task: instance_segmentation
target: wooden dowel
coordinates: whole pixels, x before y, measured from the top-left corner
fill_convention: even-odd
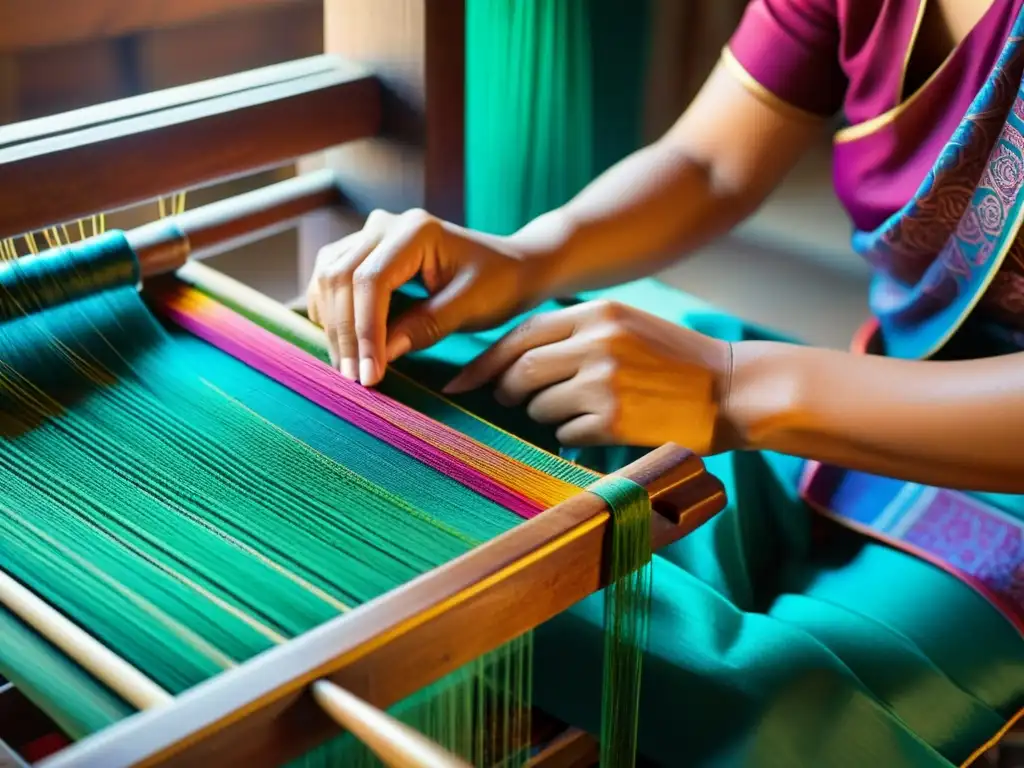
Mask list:
[[[150,709],[173,701],[173,696],[115,654],[5,572],[0,569],[0,602],[54,645],[59,648],[102,683],[138,709]]]
[[[319,171],[283,181],[240,195],[216,202],[178,215],[140,226],[126,233],[138,257],[144,279],[180,268],[188,259],[203,259],[250,241],[263,237],[293,222],[304,215],[341,202],[342,198],[333,172]]]
[[[374,707],[337,685],[325,680],[319,680],[312,685],[312,693],[318,705],[334,722],[357,738],[389,768],[470,768],[469,764],[447,751],[421,734],[384,712]]]

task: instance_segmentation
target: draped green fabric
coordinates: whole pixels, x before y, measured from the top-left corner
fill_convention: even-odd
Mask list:
[[[648,0],[469,0],[466,11],[466,106],[467,222],[474,228],[504,235],[572,197],[596,175],[640,145],[648,30]]]
[[[661,765],[761,768],[959,765],[1023,706],[1024,644],[1012,626],[975,592],[933,566],[818,519],[797,497],[800,460],[771,453],[736,453],[706,458],[707,468],[726,484],[728,508],[696,532],[656,554],[653,560],[651,623],[643,670],[639,727],[640,752]],[[541,709],[598,734],[602,694],[593,672],[602,664],[604,615],[601,595],[596,595],[535,630],[535,702]],[[651,279],[579,297],[602,297],[633,305],[672,321],[724,339],[780,338]],[[404,370],[429,386],[440,387],[460,368],[515,325],[518,319],[492,331],[453,337],[401,364]],[[551,430],[531,422],[521,408],[503,408],[485,391],[458,397],[456,402],[549,450],[559,450]],[[621,446],[585,451],[577,458],[599,471],[610,471],[640,456],[642,450]],[[569,302],[547,302],[535,311],[552,311]]]

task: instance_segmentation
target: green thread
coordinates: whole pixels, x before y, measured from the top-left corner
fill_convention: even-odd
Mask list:
[[[604,649],[604,684],[602,694],[601,765],[607,768],[620,768],[633,765],[636,757],[642,663],[647,641],[650,611],[651,573],[651,503],[646,489],[626,478],[609,475],[589,486],[587,490],[603,499],[612,512],[611,554],[608,570],[608,585],[604,593],[605,644]]]
[[[108,237],[96,249],[95,289],[44,303],[31,285],[47,287],[71,269],[87,280],[88,245],[51,253],[37,263],[27,283],[8,283],[25,307],[45,304],[47,310],[0,323],[0,555],[4,568],[167,690],[177,693],[436,567],[518,523],[519,518],[359,430],[332,421],[337,438],[314,447],[303,438],[314,433],[316,415],[295,419],[287,392],[252,370],[196,342],[169,336],[146,309],[129,279],[114,279]],[[532,692],[532,633],[526,634],[395,705],[395,715],[475,765],[522,766],[528,757]],[[606,641],[602,764],[628,766],[635,750],[636,706],[649,586],[649,503],[643,489],[617,477],[589,485],[613,510],[611,584],[605,593]],[[76,739],[109,725],[132,709],[15,618],[0,610],[0,672],[20,686]],[[378,764],[361,745],[345,735],[297,760],[295,766]],[[585,485],[595,476],[509,436],[503,436],[516,457]],[[430,393],[409,383],[410,400],[429,405]]]

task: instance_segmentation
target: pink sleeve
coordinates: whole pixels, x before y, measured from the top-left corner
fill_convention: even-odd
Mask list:
[[[738,27],[725,50],[725,61],[748,87],[757,95],[782,102],[801,111],[823,116],[833,116],[842,106],[846,80],[839,63],[840,36],[836,0],[751,0]]]

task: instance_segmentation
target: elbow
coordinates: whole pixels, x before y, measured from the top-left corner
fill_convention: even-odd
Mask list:
[[[727,230],[741,223],[759,209],[776,186],[751,166],[738,166],[732,159],[712,152],[702,151],[670,136],[664,136],[653,147],[657,147],[665,167],[674,168],[683,181],[682,190],[690,209],[704,221],[710,220],[718,223],[716,229]],[[703,201],[703,205],[692,205],[695,200]],[[693,194],[695,188],[699,189],[700,194]]]

